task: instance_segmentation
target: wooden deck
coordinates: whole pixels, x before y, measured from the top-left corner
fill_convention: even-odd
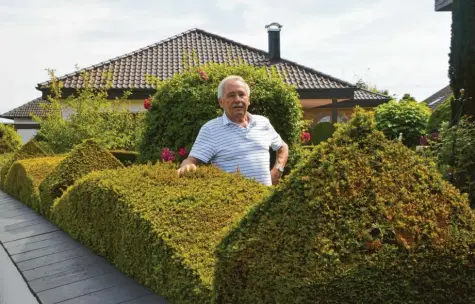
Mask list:
[[[7,281],[16,286],[7,288],[9,292],[0,290],[0,304],[34,303],[34,296],[38,303],[45,304],[61,303],[68,304],[78,303],[99,304],[166,304],[165,300],[126,276],[103,258],[98,256],[47,220],[37,214],[30,208],[0,191],[0,242],[3,246],[0,250],[0,281]],[[12,298],[12,290],[17,297],[14,302],[7,300]],[[31,296],[21,291],[29,290]],[[19,280],[11,280],[16,276]],[[10,269],[10,275],[5,269]]]

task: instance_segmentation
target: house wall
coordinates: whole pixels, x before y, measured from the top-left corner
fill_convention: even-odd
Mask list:
[[[29,141],[29,140],[35,136],[39,127],[39,124],[31,119],[27,118],[16,118],[13,123],[15,127],[17,132],[20,136],[24,144],[25,143]]]

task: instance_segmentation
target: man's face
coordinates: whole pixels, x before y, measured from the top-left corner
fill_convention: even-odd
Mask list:
[[[241,118],[245,116],[247,112],[248,107],[250,103],[249,96],[246,90],[246,87],[244,83],[238,80],[230,80],[225,83],[224,88],[224,94],[219,100],[220,105],[231,119],[232,120]]]

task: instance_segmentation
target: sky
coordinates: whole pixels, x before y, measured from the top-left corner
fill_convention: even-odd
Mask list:
[[[355,84],[360,78],[380,89],[386,89],[397,96],[409,93],[420,102],[448,84],[447,72],[450,47],[451,13],[434,11],[434,0],[291,0],[177,0],[173,1],[129,0],[0,0],[0,89],[2,93],[0,104],[0,113],[6,112],[40,96],[40,91],[35,89],[38,83],[48,80],[46,69],[54,69],[59,76],[75,71],[76,67],[85,68],[109,59],[131,52],[193,28],[199,28],[263,50],[267,50],[267,33],[265,25],[275,21],[283,25],[281,33],[281,57]]]

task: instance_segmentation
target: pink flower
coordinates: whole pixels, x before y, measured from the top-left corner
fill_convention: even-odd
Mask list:
[[[179,156],[183,158],[185,158],[187,156],[188,152],[186,149],[187,148],[181,147],[183,148],[179,148],[178,153]]]
[[[423,146],[427,146],[428,145],[428,141],[426,137],[425,136],[421,136],[419,140],[419,145]]]
[[[149,97],[145,99],[144,102],[144,108],[147,110],[149,110],[151,106],[151,97]]]
[[[304,143],[308,143],[310,141],[311,137],[310,133],[308,132],[302,132],[300,136],[300,140]]]
[[[208,81],[208,75],[203,70],[199,69],[197,70],[199,74],[201,79],[206,81],[207,79]]]
[[[175,160],[175,156],[173,151],[168,148],[163,148],[162,150],[161,157],[163,162],[173,162]]]

